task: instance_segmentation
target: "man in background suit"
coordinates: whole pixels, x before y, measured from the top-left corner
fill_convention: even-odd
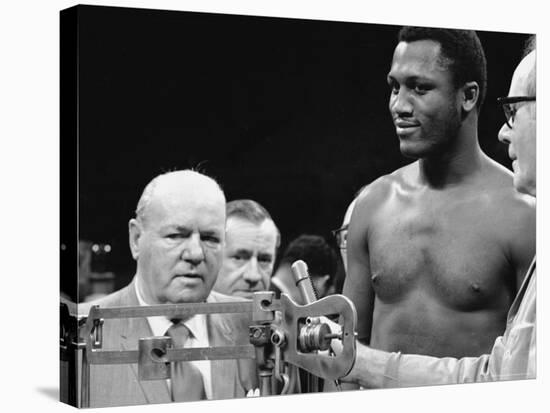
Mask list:
[[[235,301],[233,298],[211,291],[220,267],[225,239],[225,196],[215,180],[196,172],[186,170],[167,173],[156,177],[146,187],[139,201],[135,217],[129,221],[129,236],[130,248],[137,265],[135,277],[128,286],[98,301],[79,306],[79,313],[87,314],[91,304],[106,307],[210,302]],[[140,381],[137,374],[137,364],[90,365],[90,407],[112,406],[206,399],[220,399],[246,396],[246,392],[255,386],[254,362],[230,360],[205,360],[182,363],[185,373],[176,378],[173,372],[170,380]],[[214,314],[210,315],[195,315],[186,320],[169,320],[165,317],[106,319],[103,329],[103,350],[136,350],[139,338],[168,335],[177,329],[186,331],[183,347],[210,347],[240,345],[248,343],[249,316],[238,314]]]
[[[226,240],[222,264],[213,290],[224,294],[251,300],[255,292],[268,290],[278,247],[280,243],[280,233],[274,221],[268,211],[256,201],[248,199],[238,199],[226,203]]]

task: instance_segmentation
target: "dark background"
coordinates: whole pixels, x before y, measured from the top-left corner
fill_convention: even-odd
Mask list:
[[[117,288],[127,283],[136,269],[129,251],[127,225],[145,185],[157,174],[174,169],[196,168],[220,181],[228,199],[251,198],[267,207],[282,232],[282,249],[300,233],[318,233],[330,239],[330,230],[340,226],[346,207],[360,187],[411,161],[401,157],[387,106],[389,91],[386,80],[399,26],[101,7],[77,6],[78,89],[78,178],[78,237],[113,246],[106,267],[117,274]],[[479,134],[482,148],[495,160],[510,168],[505,146],[499,143],[496,136],[504,118],[494,99],[507,93],[513,70],[519,61],[526,35],[479,31],[488,61],[488,94],[480,117]]]

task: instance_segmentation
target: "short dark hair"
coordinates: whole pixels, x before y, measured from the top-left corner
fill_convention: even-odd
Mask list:
[[[258,225],[262,224],[266,220],[270,220],[274,223],[277,233],[277,241],[276,246],[280,246],[280,233],[273,219],[267,210],[260,204],[254,200],[246,199],[238,199],[226,203],[226,218],[235,217],[251,222]]]
[[[486,94],[487,84],[487,64],[485,54],[479,38],[476,32],[471,30],[467,30],[436,28],[405,26],[399,32],[398,37],[398,41],[409,42],[424,40],[432,40],[439,43],[441,48],[442,62],[451,71],[455,88],[459,88],[469,81],[476,81],[479,86],[479,97],[476,104],[478,113],[481,109]]]
[[[287,264],[291,265],[295,260],[302,260],[307,264],[310,276],[322,276],[328,274],[330,279],[329,284],[331,284],[335,275],[338,263],[336,254],[334,250],[322,236],[316,235],[303,234],[292,241],[285,250],[281,259],[280,265]]]

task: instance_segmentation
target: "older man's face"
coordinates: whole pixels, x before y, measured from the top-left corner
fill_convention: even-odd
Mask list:
[[[198,302],[204,301],[209,294],[214,283],[221,264],[225,229],[225,201],[220,194],[208,193],[191,195],[182,191],[173,191],[172,193],[155,196],[148,208],[145,223],[138,223],[137,250],[138,273],[140,274],[141,290],[146,301],[151,304]]]
[[[513,162],[514,180],[514,185],[517,190],[521,192],[536,196],[536,127],[535,102],[520,102],[511,104],[514,114],[513,119],[510,120],[511,128],[504,124],[499,133],[499,140],[505,143],[509,144],[508,153]],[[529,95],[528,88],[528,76],[535,64],[535,52],[532,52],[521,61],[513,75],[510,89],[509,96],[525,96]]]
[[[213,290],[226,294],[251,299],[254,292],[267,290],[269,286],[275,259],[277,239],[277,230],[272,220],[265,220],[259,224],[236,217],[229,217],[227,221],[226,242],[223,263]]]

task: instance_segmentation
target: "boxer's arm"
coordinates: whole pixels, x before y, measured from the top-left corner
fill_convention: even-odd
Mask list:
[[[370,341],[374,306],[374,293],[372,285],[367,237],[367,231],[370,213],[368,206],[364,199],[359,199],[355,207],[350,222],[347,243],[347,251],[348,269],[343,287],[343,294],[351,300],[355,306],[357,313],[357,336],[360,342],[368,345]]]
[[[347,251],[348,269],[343,287],[343,294],[351,300],[356,308],[357,316],[357,328],[356,326],[357,337],[360,342],[367,344],[370,342],[374,305],[374,292],[372,288],[368,249],[368,245],[366,241],[367,231],[367,222],[364,216],[365,212],[363,203],[358,203],[354,209],[350,223],[347,242]],[[354,383],[343,383],[341,387],[345,390],[357,389],[359,386]],[[331,391],[331,388],[325,387],[325,391]]]

